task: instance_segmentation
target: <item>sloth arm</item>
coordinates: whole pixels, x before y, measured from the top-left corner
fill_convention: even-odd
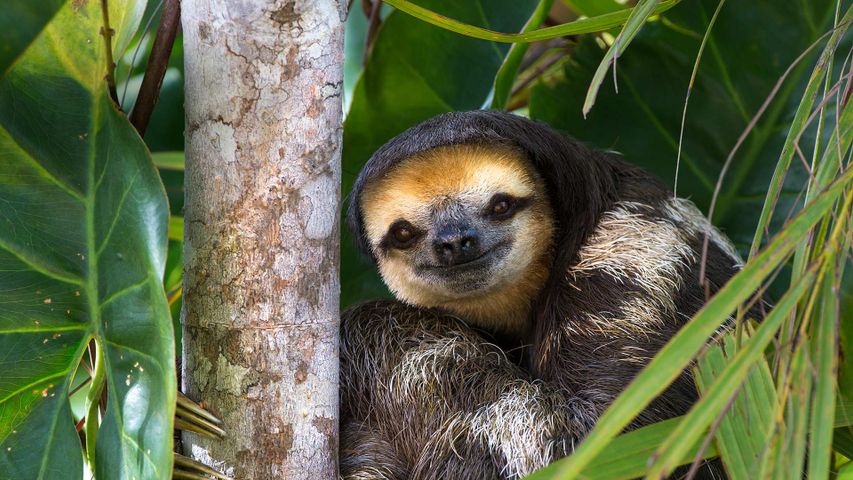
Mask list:
[[[592,404],[542,382],[531,380],[530,376],[507,359],[504,353],[456,318],[435,311],[410,307],[396,301],[377,301],[350,309],[342,315],[341,359],[342,431],[341,466],[343,477],[348,479],[445,478],[519,478],[570,452],[578,440],[592,428],[598,412]]]

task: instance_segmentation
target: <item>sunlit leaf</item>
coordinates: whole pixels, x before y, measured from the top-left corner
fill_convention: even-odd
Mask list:
[[[165,258],[168,211],[163,188],[144,143],[109,98],[104,80],[106,68],[100,2],[68,2],[0,83],[0,302],[0,455],[0,478],[83,478],[82,452],[67,396],[77,367],[91,338],[102,350],[108,396],[97,439],[95,473],[101,478],[167,478],[171,469],[172,421],[176,389],[172,329],[162,285]],[[110,2],[112,27],[116,30],[115,47],[119,52],[137,27],[144,1]]]
[[[7,0],[3,5],[4,12],[0,17],[0,77],[5,73],[31,44],[65,2],[65,0],[44,0],[40,1],[26,0]]]

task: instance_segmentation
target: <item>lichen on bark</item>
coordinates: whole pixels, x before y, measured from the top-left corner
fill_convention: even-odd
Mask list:
[[[223,419],[229,437],[219,442],[184,433],[185,452],[239,479],[336,477],[338,391],[339,231],[341,120],[344,3],[330,0],[274,1],[252,0],[183,0],[182,17],[186,81],[186,177],[185,230],[183,387],[190,397],[202,401]]]

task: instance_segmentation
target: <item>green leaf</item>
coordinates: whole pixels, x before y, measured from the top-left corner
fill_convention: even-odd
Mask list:
[[[604,56],[592,77],[582,108],[582,112],[584,116],[588,114],[595,102],[600,87],[612,63],[615,69],[616,59],[621,56],[624,51],[654,11],[658,4],[658,0],[640,0],[629,16],[624,26]]]
[[[152,153],[152,158],[157,168],[167,170],[184,171],[184,151],[166,151],[164,152],[156,152]]]
[[[368,64],[354,89],[352,102],[344,127],[343,172],[343,192],[346,197],[356,176],[364,163],[374,151],[389,139],[421,121],[443,112],[475,109],[482,105],[488,94],[495,75],[504,60],[508,46],[460,36],[428,24],[399,11],[392,11],[384,22],[375,41]],[[538,3],[534,0],[474,0],[462,2],[448,2],[430,0],[419,3],[443,14],[504,31],[518,31]],[[364,260],[355,249],[348,231],[344,230],[342,237],[341,278],[341,307],[369,298],[389,295],[374,267]]]
[[[633,12],[633,8],[625,9],[591,18],[585,18],[564,24],[516,34],[492,30],[456,20],[449,16],[413,3],[407,0],[384,0],[385,2],[406,13],[425,22],[459,34],[484,40],[508,43],[540,41],[559,37],[604,31],[623,24]],[[654,9],[654,13],[660,13],[676,5],[681,0],[664,0]],[[489,8],[495,11],[503,11],[490,3]],[[505,16],[511,17],[510,13]]]
[[[33,42],[50,20],[63,5],[66,0],[43,0],[39,1],[27,0],[8,0],[3,4],[4,10],[3,15],[0,15],[0,76],[1,78],[20,56]]]
[[[656,449],[681,421],[684,417],[677,417],[655,423],[624,434],[616,438],[584,469],[579,478],[586,480],[619,480],[643,477],[648,470],[650,458]],[[560,463],[554,463],[526,477],[525,480],[546,480],[558,478]],[[693,462],[700,446],[698,444],[693,446],[688,453],[682,460],[681,464],[688,464]],[[713,445],[709,445],[700,458],[705,459],[715,457],[718,453]]]
[[[508,100],[521,63],[529,47],[529,43],[517,43],[512,45],[494,80],[492,89],[484,104],[484,108],[499,109],[505,109]],[[522,32],[528,32],[538,27],[547,17],[554,0],[541,0],[524,27]]]
[[[769,366],[763,357],[759,357],[747,375],[735,399],[720,423],[715,435],[721,458],[729,476],[733,480],[741,479],[762,478],[763,466],[760,461],[771,432],[772,413],[776,407],[776,395]],[[701,398],[705,396],[709,387],[715,382],[727,365],[727,358],[731,359],[736,353],[734,336],[730,335],[725,338],[725,355],[721,346],[715,344],[699,359],[695,377]]]
[[[168,232],[168,236],[170,240],[183,241],[184,223],[183,217],[177,216],[170,216],[169,219]]]
[[[841,319],[839,328],[839,332],[842,342],[842,350],[845,354],[842,362],[840,366],[839,379],[839,388],[842,398],[850,400],[853,399],[853,354],[853,312],[853,269],[848,268],[842,275],[842,279],[840,295],[841,307]]]
[[[344,85],[343,92],[344,112],[348,112],[352,99],[353,90],[356,83],[360,76],[364,66],[364,51],[366,46],[368,27],[369,29],[368,21],[362,7],[357,5],[350,9],[347,14],[346,24],[344,30]]]
[[[853,433],[850,428],[839,428],[835,430],[833,437],[833,449],[848,458],[853,458]]]
[[[836,480],[853,480],[853,462],[848,462],[842,466],[839,470],[837,475]]]
[[[813,271],[801,279],[778,303],[762,322],[756,331],[732,357],[728,362],[718,359],[717,366],[722,367],[713,377],[713,383],[707,385],[702,397],[695,403],[683,421],[657,451],[658,458],[650,471],[650,476],[656,478],[671,473],[688,446],[702,436],[702,431],[710,425],[728,401],[737,391],[744,381],[753,365],[763,358],[764,350],[773,339],[779,327],[813,283],[815,275]],[[736,452],[749,467],[754,466],[756,462],[746,455],[754,452],[746,451]],[[734,280],[718,293],[717,299],[725,295],[727,290],[732,288]],[[754,478],[755,472],[748,471],[734,478]],[[761,451],[761,443],[753,444],[754,450]],[[708,305],[713,307],[716,302],[712,300]],[[735,468],[734,472],[742,473]]]
[[[850,6],[838,26],[832,33],[814,67],[805,88],[784,142],[779,160],[774,171],[755,232],[749,254],[753,256],[760,246],[771,217],[776,205],[784,177],[788,171],[795,152],[796,146],[807,127],[807,121],[817,98],[819,88],[824,82],[827,72],[831,65],[834,54],[840,42],[853,20],[853,6]]]
[[[618,60],[618,95],[609,81],[602,86],[593,109],[585,121],[582,114],[583,97],[605,50],[589,38],[582,41],[565,67],[562,77],[540,82],[531,90],[530,117],[543,121],[597,147],[621,152],[628,161],[649,170],[669,185],[673,185],[678,138],[684,99],[697,50],[718,2],[714,0],[698,0],[679,4],[656,21],[649,22],[631,43],[630,53]],[[721,11],[709,39],[690,99],[678,187],[680,195],[689,196],[702,211],[707,211],[718,174],[733,145],[785,69],[802,52],[831,27],[835,1],[787,2],[759,0],[726,5]],[[794,70],[733,161],[722,188],[713,220],[734,242],[742,254],[748,251],[768,189],[768,185],[801,93],[800,82],[812,67],[817,51]],[[795,161],[783,184],[777,215],[769,225],[770,232],[778,231],[807,177],[799,162]],[[800,143],[804,151],[809,150],[809,136]]]
[[[808,432],[808,414],[811,397],[812,384],[811,365],[809,355],[810,345],[806,342],[801,342],[794,351],[788,368],[790,372],[779,381],[781,391],[787,386],[795,386],[787,391],[788,398],[781,411],[777,410],[777,414],[784,415],[784,423],[781,422],[774,437],[770,442],[773,448],[768,448],[765,459],[775,468],[770,473],[777,478],[788,478],[795,480],[802,478],[805,456],[806,441]]]
[[[0,302],[0,455],[0,478],[83,478],[82,451],[67,397],[73,376],[91,338],[101,347],[108,396],[97,439],[95,474],[100,478],[167,478],[171,469],[172,423],[176,390],[172,326],[161,281],[164,269],[168,212],[164,191],[145,145],[108,96],[104,78],[106,66],[101,29],[100,2],[68,2],[0,83]],[[125,44],[135,28],[144,2],[111,2],[110,16],[116,30],[116,49]]]
[[[834,284],[836,280],[835,266],[830,262],[822,290],[820,312],[815,320],[817,333],[814,338],[815,350],[814,366],[815,394],[810,417],[808,478],[827,478],[829,474],[832,449],[833,424],[836,398],[835,387],[837,380],[838,358],[838,343],[837,330],[839,319],[838,314],[837,291]]]

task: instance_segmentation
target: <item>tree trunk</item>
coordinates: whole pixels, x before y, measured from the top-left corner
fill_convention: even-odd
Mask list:
[[[330,0],[182,0],[182,18],[186,81],[186,172],[183,370],[183,388],[191,398],[201,401],[224,420],[228,438],[217,442],[186,432],[183,437],[186,453],[238,479],[306,478],[317,479],[337,477],[338,418],[339,226],[343,37],[346,3]]]

